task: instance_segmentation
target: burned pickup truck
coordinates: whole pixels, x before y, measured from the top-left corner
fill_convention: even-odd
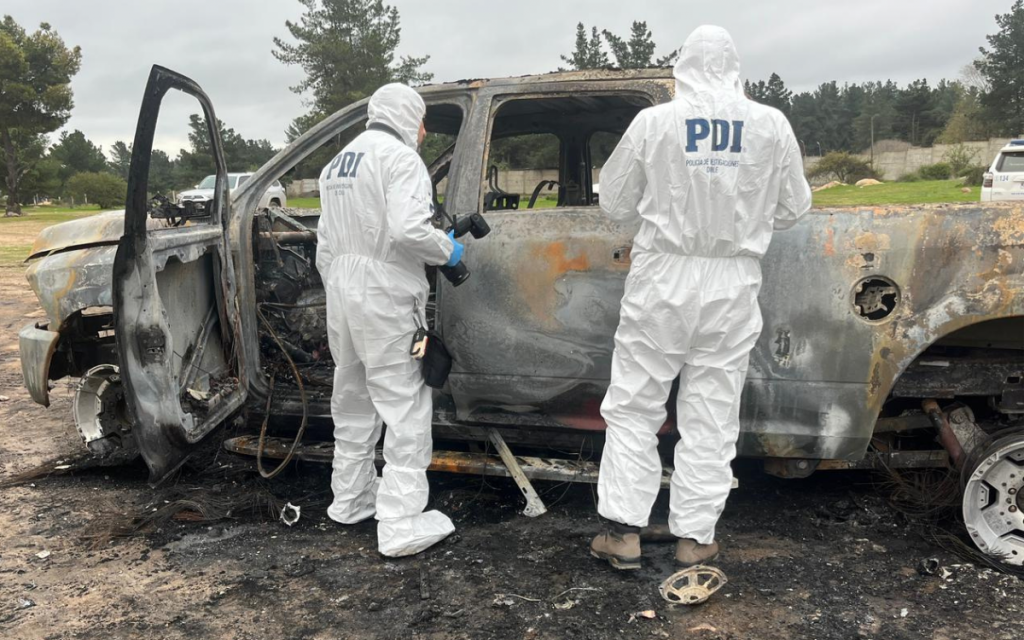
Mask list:
[[[113,461],[141,454],[157,483],[176,470],[192,447],[230,419],[245,425],[269,424],[272,437],[238,436],[225,443],[233,451],[328,460],[332,362],[326,336],[323,286],[315,268],[317,210],[260,208],[262,193],[301,162],[329,157],[366,124],[365,100],[330,116],[278,154],[229,197],[218,131],[209,129],[217,172],[216,195],[202,207],[189,207],[147,194],[149,162],[161,100],[173,88],[198,99],[207,123],[217,123],[211,102],[195,83],[165,68],[154,67],[144,97],[134,144],[126,211],[54,226],[40,234],[29,260],[28,278],[47,313],[47,321],[26,327],[20,335],[25,383],[37,402],[47,404],[49,380],[80,376],[74,417],[87,447]],[[886,465],[890,467],[962,466],[965,470],[964,510],[968,527],[982,551],[1024,563],[1024,230],[1024,207],[967,205],[814,210],[792,229],[777,234],[763,263],[763,332],[752,356],[742,404],[741,456],[762,458],[769,474],[800,478],[818,470]],[[492,231],[484,238],[465,238],[470,277],[457,288],[430,269],[429,321],[450,347],[455,363],[446,387],[435,395],[436,469],[498,470],[473,442],[494,442],[511,468],[529,477],[593,479],[593,467],[557,458],[552,451],[599,451],[603,423],[598,409],[608,381],[614,336],[634,230],[610,223],[598,209],[597,170],[602,158],[642,108],[673,99],[674,83],[667,70],[603,70],[452,83],[421,88],[428,131],[446,143],[428,165],[436,190],[437,225],[447,225],[449,216],[482,215]],[[501,155],[514,143],[548,143],[558,174],[539,177],[528,198],[502,184]],[[504,441],[537,453],[538,457],[512,457]],[[304,432],[305,443],[288,447],[295,431]],[[672,411],[662,439],[669,441],[675,419]]]

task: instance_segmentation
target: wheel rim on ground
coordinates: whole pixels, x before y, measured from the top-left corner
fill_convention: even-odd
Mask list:
[[[138,454],[131,431],[131,423],[127,416],[123,390],[118,367],[111,364],[102,364],[89,369],[78,382],[73,404],[73,413],[76,426],[83,441],[93,454],[111,464],[126,462],[135,458]]]

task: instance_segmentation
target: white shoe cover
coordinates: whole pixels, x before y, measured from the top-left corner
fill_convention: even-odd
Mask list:
[[[454,525],[448,517],[439,511],[433,510],[408,517],[391,520],[378,521],[378,547],[381,554],[390,557],[402,557],[420,553],[453,533],[455,529]]]
[[[359,523],[374,517],[376,512],[375,504],[377,495],[381,482],[381,478],[377,477],[368,490],[356,499],[345,502],[339,501],[337,495],[327,511],[329,517],[336,522],[347,525]]]

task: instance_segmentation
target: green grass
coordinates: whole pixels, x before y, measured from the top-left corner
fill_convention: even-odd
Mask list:
[[[917,204],[963,202],[980,202],[980,187],[971,187],[969,193],[962,193],[963,184],[955,180],[898,183],[893,182],[863,187],[857,187],[852,185],[835,187],[814,193],[813,202],[815,207],[846,206],[868,206],[894,204]]]
[[[538,209],[555,208],[557,205],[557,196],[542,196],[538,198],[534,204],[534,209]],[[520,201],[520,208],[525,209],[529,203],[529,196],[523,196]]]
[[[13,267],[18,267],[28,257],[29,253],[30,245],[0,245],[0,268]]]
[[[287,206],[296,208],[311,209],[320,208],[320,198],[316,197],[308,197],[306,198],[289,198],[287,202]]]
[[[100,213],[100,209],[96,206],[74,208],[60,207],[24,207],[22,216],[0,216],[0,268],[18,267],[23,268],[21,264],[28,256],[33,242],[41,230],[52,225],[90,216]]]
[[[44,206],[24,206],[22,209],[23,214],[56,213],[95,213],[101,211],[99,205],[83,205],[75,207],[60,206],[54,205],[48,205]]]

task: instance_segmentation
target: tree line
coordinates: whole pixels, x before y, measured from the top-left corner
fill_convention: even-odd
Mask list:
[[[1009,13],[995,17],[998,29],[956,80],[941,79],[934,85],[922,78],[902,86],[890,80],[861,83],[824,82],[812,91],[793,93],[777,72],[765,80],[745,81],[744,90],[753,99],[780,109],[790,120],[807,156],[835,151],[860,152],[871,148],[872,141],[897,139],[917,146],[1024,134],[1024,31],[1024,0],[1015,0]],[[31,34],[6,15],[0,26],[0,128],[7,212],[14,213],[35,195],[75,196],[84,175],[113,184],[122,192],[132,152],[126,142],[116,142],[106,154],[80,131],[64,132],[51,144],[48,135],[66,125],[74,105],[70,82],[81,66],[81,48],[68,46],[45,22]],[[379,0],[298,0],[304,12],[298,21],[285,21],[285,35],[273,39],[273,55],[284,64],[300,66],[305,78],[291,90],[306,97],[309,109],[291,122],[284,134],[289,143],[331,114],[367,96],[386,82],[427,83],[433,75],[425,70],[430,55],[401,57],[396,54],[402,36],[399,10]],[[626,36],[580,23],[576,25],[574,50],[560,57],[562,70],[658,67],[674,63],[678,49],[660,56],[648,23],[635,20]],[[163,151],[154,151],[150,179],[152,192],[187,188],[214,170],[202,117],[193,114],[189,122],[189,146],[173,158]],[[267,140],[248,139],[220,123],[229,170],[254,170],[276,152]],[[550,161],[558,155],[543,135],[508,141],[494,145],[495,157],[508,166]],[[295,177],[313,177],[348,140],[338,137],[313,154],[292,172]],[[425,144],[424,155],[441,150],[451,139],[438,137]]]
[[[80,69],[82,55],[79,47],[68,47],[49,24],[44,23],[31,34],[6,15],[0,25],[0,129],[5,175],[3,192],[7,215],[20,214],[21,206],[41,197],[62,198],[71,203],[88,202],[106,208],[124,206],[132,146],[122,141],[116,141],[106,153],[80,130],[63,131],[52,143],[48,135],[64,126],[72,115],[73,99],[70,82]],[[189,148],[180,150],[175,158],[157,148],[152,153],[148,189],[153,193],[163,193],[190,188],[215,170],[205,121],[201,115],[192,114],[188,123]],[[230,171],[255,170],[277,152],[268,140],[245,139],[241,134],[219,121],[225,159]]]
[[[890,80],[860,83],[823,82],[815,90],[796,93],[787,88],[780,74],[772,73],[767,80],[744,81],[744,92],[752,99],[779,109],[788,117],[807,155],[821,155],[830,151],[861,152],[871,149],[872,140],[898,140],[919,146],[987,139],[992,136],[1012,136],[1024,134],[1024,47],[1024,7],[1021,0],[1016,0],[1007,14],[995,16],[999,31],[987,37],[988,47],[980,47],[978,58],[964,67],[958,79],[942,79],[932,86],[927,79],[919,79],[902,86]],[[676,58],[678,50],[660,58],[653,57],[656,47],[651,33],[644,22],[633,22],[630,38],[626,41],[594,26],[588,30],[582,22],[577,25],[574,51],[560,58],[571,69],[597,69],[611,66],[606,46],[619,68],[663,66]]]

